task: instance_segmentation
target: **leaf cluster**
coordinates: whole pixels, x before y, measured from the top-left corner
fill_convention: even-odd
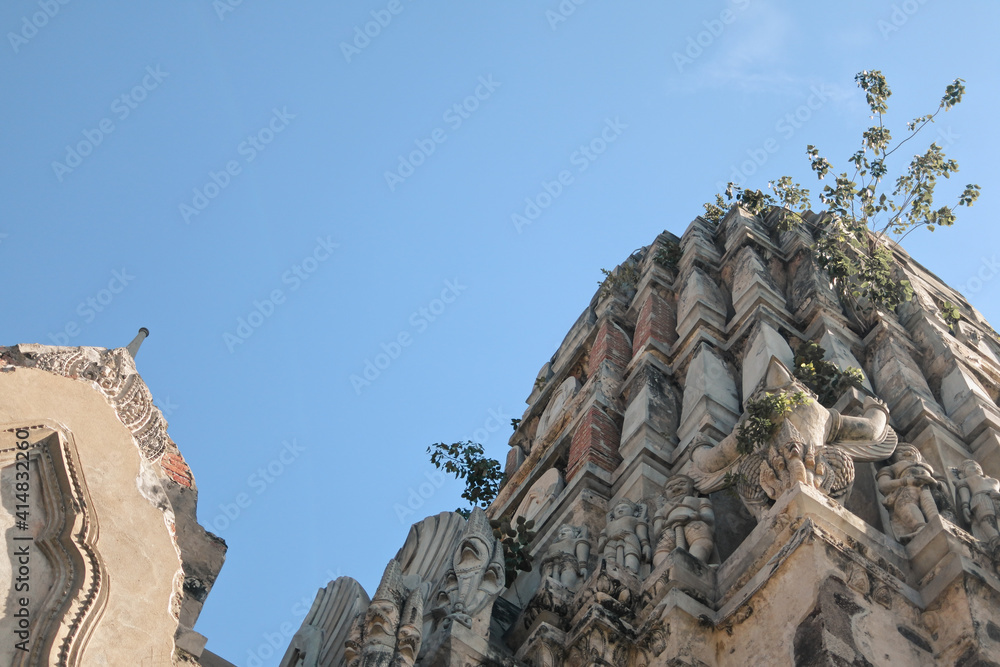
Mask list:
[[[965,92],[964,80],[958,78],[948,86],[935,111],[907,122],[907,134],[896,144],[884,121],[891,90],[883,74],[877,69],[856,74],[855,81],[864,92],[875,123],[862,132],[861,147],[847,160],[854,166],[853,173],[842,172],[824,186],[819,198],[827,213],[816,226],[817,241],[814,247],[816,258],[840,293],[861,315],[870,316],[875,308],[893,309],[913,295],[909,282],[892,278],[893,260],[888,234],[904,237],[915,228],[924,227],[931,231],[940,226],[951,226],[955,221],[954,207],[971,206],[979,197],[980,186],[967,184],[953,206],[934,207],[934,193],[940,178],[949,179],[958,169],[957,162],[946,157],[942,148],[933,142],[922,154],[916,154],[891,186],[886,184],[890,169],[890,158],[942,112],[960,103]],[[785,231],[806,222],[802,214],[811,209],[809,191],[785,175],[767,186],[774,194],[743,188],[734,182],[727,185],[726,196],[730,203],[735,201],[753,214],[764,214],[775,208],[780,209],[779,230]],[[806,148],[810,167],[821,181],[830,175],[833,167],[814,145]],[[705,204],[706,218],[719,221],[726,203],[716,194],[716,204]]]
[[[638,283],[640,276],[640,271],[637,262],[631,258],[613,270],[601,269],[602,274],[605,276],[604,280],[599,281],[601,298],[606,297],[615,291],[624,293],[631,289],[635,288]]]
[[[526,521],[523,516],[518,516],[514,526],[505,518],[491,520],[490,523],[495,537],[500,541],[504,551],[506,584],[509,587],[517,577],[520,571],[531,572],[533,559],[528,548],[536,533],[533,529],[535,521],[531,520]]]
[[[824,360],[825,349],[813,342],[808,341],[802,343],[796,350],[794,376],[811,390],[817,394],[819,402],[826,407],[831,407],[844,392],[852,388],[860,388],[864,381],[864,375],[861,370],[855,367],[850,367],[843,371],[834,363]]]
[[[953,334],[955,331],[955,326],[961,318],[961,313],[957,306],[945,300],[939,313]]]
[[[471,506],[488,506],[498,494],[503,477],[501,466],[498,460],[486,457],[482,445],[471,441],[463,441],[450,444],[436,443],[427,449],[432,464],[437,468],[454,475],[457,479],[465,480],[466,486],[461,496],[469,502]],[[471,508],[455,510],[467,517]]]
[[[681,248],[679,243],[675,241],[669,241],[663,246],[657,249],[653,256],[654,262],[667,269],[675,269],[682,256]]]
[[[776,433],[780,423],[779,419],[797,405],[809,403],[811,399],[803,392],[767,392],[758,399],[748,401],[746,407],[747,415],[738,427],[736,432],[737,450],[740,454],[749,454],[767,445],[771,437]]]

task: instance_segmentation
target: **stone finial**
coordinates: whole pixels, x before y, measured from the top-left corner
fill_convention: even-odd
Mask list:
[[[141,345],[145,338],[149,336],[149,331],[146,327],[141,327],[138,332],[138,333],[125,349],[134,360]]]

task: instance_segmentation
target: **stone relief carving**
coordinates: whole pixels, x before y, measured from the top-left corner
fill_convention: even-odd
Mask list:
[[[168,439],[165,422],[159,410],[154,406],[151,394],[137,373],[133,359],[125,347],[103,351],[99,348],[76,348],[58,349],[54,352],[34,353],[28,351],[32,346],[17,346],[18,351],[23,351],[24,365],[31,366],[32,358],[34,367],[66,377],[94,382],[112,406],[120,420],[131,432],[145,460],[156,460],[167,447]],[[38,345],[39,349],[53,349]]]
[[[535,442],[542,442],[552,429],[562,422],[566,407],[579,390],[580,382],[576,377],[570,376],[564,380],[554,392],[539,420],[535,436]]]
[[[863,415],[859,417],[841,415],[838,411],[826,408],[813,398],[791,407],[789,412],[773,417],[779,427],[767,443],[748,455],[737,449],[737,429],[717,444],[701,443],[692,453],[692,464],[687,472],[694,479],[696,488],[705,494],[734,484],[745,505],[758,520],[779,495],[798,482],[811,485],[839,502],[849,493],[854,477],[853,461],[883,461],[894,452],[897,441],[896,434],[888,425],[888,408],[878,399],[868,396],[862,405]],[[772,357],[762,384],[750,399],[754,400],[766,394],[801,392],[811,397],[811,392],[778,360]]]
[[[539,615],[545,612],[550,612],[545,619],[554,625],[564,627],[568,619],[572,598],[588,575],[588,564],[591,548],[589,532],[585,526],[562,524],[559,528],[555,541],[549,545],[539,563],[539,572],[542,578],[539,588],[527,605],[524,618],[526,627],[530,627]]]
[[[435,615],[449,619],[471,628],[483,611],[488,618],[489,606],[505,586],[505,573],[503,549],[499,541],[495,538],[484,511],[477,507],[471,513],[451,562],[453,566],[446,572],[436,598]]]
[[[970,526],[972,534],[987,545],[996,561],[1000,555],[1000,536],[997,519],[1000,508],[1000,480],[986,476],[977,462],[970,459],[964,461],[959,467],[956,485],[959,510],[965,522]]]
[[[108,578],[107,569],[97,549],[99,527],[72,434],[44,425],[7,428],[0,436],[0,487],[13,490],[18,471],[31,469],[34,480],[24,529],[13,521],[16,514],[13,495],[4,497],[3,522],[10,537],[9,572],[18,574],[21,554],[27,556],[31,565],[30,599],[36,601],[31,613],[32,623],[26,630],[14,624],[15,603],[11,603],[6,618],[0,619],[12,656],[23,657],[23,664],[79,664],[91,633],[100,618],[108,598]],[[26,641],[24,652],[13,647],[21,639]],[[11,598],[16,599],[11,585]]]
[[[876,477],[879,490],[885,497],[883,503],[889,511],[891,528],[897,540],[902,543],[907,543],[930,520],[940,514],[932,490],[943,484],[933,477],[933,470],[929,464],[925,462],[916,447],[908,444],[900,444],[890,460],[890,464],[880,470]]]
[[[554,505],[565,485],[563,478],[558,469],[552,468],[544,473],[532,486],[512,516],[511,525],[516,526],[517,517],[523,516],[526,521],[534,520]]]
[[[540,572],[542,577],[551,578],[567,588],[575,590],[579,583],[588,576],[587,568],[591,547],[589,532],[585,526],[575,526],[568,524],[562,524],[559,529],[556,540],[548,548],[540,563]]]
[[[647,505],[637,504],[623,498],[616,503],[608,514],[608,522],[599,539],[598,548],[606,562],[616,564],[635,574],[639,573],[640,565],[644,562],[649,562],[651,557]]]
[[[714,528],[715,520],[712,503],[709,499],[698,497],[695,492],[693,479],[685,475],[676,475],[667,482],[663,495],[658,499],[658,508],[654,515],[653,524],[654,534],[658,536],[657,546],[652,558],[653,567],[660,565],[675,548],[685,549],[694,557],[706,564],[711,559],[714,547]]]
[[[410,591],[404,583],[398,561],[391,559],[385,570],[378,588],[365,612],[358,615],[345,646],[345,660],[348,667],[390,667],[414,665],[421,643],[423,607],[422,592],[418,586]]]

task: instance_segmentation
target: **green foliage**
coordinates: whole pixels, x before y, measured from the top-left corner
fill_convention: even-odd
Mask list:
[[[657,249],[653,257],[654,262],[668,269],[675,269],[682,256],[682,251],[679,243],[675,241],[670,241],[663,246]]]
[[[939,313],[953,334],[955,331],[955,326],[961,318],[961,313],[956,305],[946,301],[943,304]]]
[[[525,521],[524,516],[517,516],[516,527],[512,527],[509,520],[503,518],[489,521],[495,536],[501,543],[504,550],[506,585],[510,587],[520,571],[531,571],[533,558],[527,548],[537,533],[531,529],[535,526],[533,520]]]
[[[837,365],[823,359],[826,350],[814,342],[803,342],[797,349],[794,362],[795,366],[794,374],[796,378],[817,394],[819,402],[826,407],[831,407],[843,393],[851,388],[860,388],[865,380],[861,369],[851,367],[842,372]]]
[[[766,445],[770,439],[776,432],[780,423],[778,419],[797,405],[808,403],[811,399],[803,392],[769,392],[755,400],[748,401],[746,407],[747,417],[741,422],[736,431],[737,451],[742,454],[749,454]]]
[[[624,293],[636,286],[640,277],[640,273],[638,264],[635,260],[630,258],[614,270],[600,269],[606,278],[602,281],[599,281],[601,299],[616,291]]]
[[[433,466],[466,481],[466,487],[461,497],[469,501],[470,508],[459,508],[454,510],[467,519],[475,506],[487,507],[498,494],[503,477],[500,464],[497,460],[485,457],[482,445],[469,441],[449,444],[437,443],[427,449]],[[512,528],[508,520],[491,520],[494,536],[500,541],[504,551],[506,578],[506,585],[511,585],[519,571],[530,571],[532,560],[528,547],[535,534],[532,530],[534,521],[525,522],[523,517],[519,517],[516,528]],[[511,420],[516,430],[516,423],[521,420]]]
[[[427,449],[432,465],[454,475],[459,479],[465,480],[466,487],[461,496],[469,502],[471,506],[488,506],[498,494],[503,477],[501,466],[497,460],[485,457],[482,445],[469,441],[449,444],[437,443]],[[467,517],[471,508],[455,510]]]
[[[725,214],[728,207],[726,201],[723,199],[721,194],[716,194],[714,204],[708,203],[703,204],[705,211],[703,218],[717,226]]]
[[[891,309],[912,297],[912,288],[908,281],[894,279],[893,274],[894,262],[888,234],[904,237],[914,229],[925,226],[930,232],[939,226],[951,226],[955,220],[953,207],[934,207],[934,194],[939,178],[948,178],[959,169],[956,161],[947,159],[941,147],[932,142],[924,153],[915,155],[890,190],[885,184],[889,173],[888,159],[904,144],[915,136],[940,113],[961,102],[965,89],[963,79],[957,79],[948,86],[936,110],[907,123],[907,135],[893,145],[891,130],[883,124],[891,91],[881,71],[860,72],[854,79],[866,95],[866,100],[876,123],[862,133],[861,147],[848,160],[854,167],[853,175],[843,171],[824,186],[819,198],[827,213],[816,227],[817,239],[814,250],[819,265],[825,269],[841,295],[862,318],[870,319],[877,308]],[[782,211],[778,229],[785,231],[805,222],[802,214],[811,209],[809,191],[785,176],[767,186],[774,194],[745,189],[733,182],[728,185],[726,195],[730,203],[734,200],[753,214],[765,214],[775,207]],[[820,180],[831,174],[832,164],[811,144],[806,148],[810,166]],[[981,193],[978,185],[968,183],[958,197],[955,206],[971,206]],[[718,219],[724,214],[722,196],[716,194],[716,205],[705,204],[706,212]]]

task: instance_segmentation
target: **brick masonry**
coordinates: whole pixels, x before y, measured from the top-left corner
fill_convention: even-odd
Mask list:
[[[620,434],[617,424],[601,409],[595,405],[590,407],[574,433],[571,443],[566,478],[571,480],[581,466],[590,462],[609,472],[614,472],[622,460],[619,454]]]

